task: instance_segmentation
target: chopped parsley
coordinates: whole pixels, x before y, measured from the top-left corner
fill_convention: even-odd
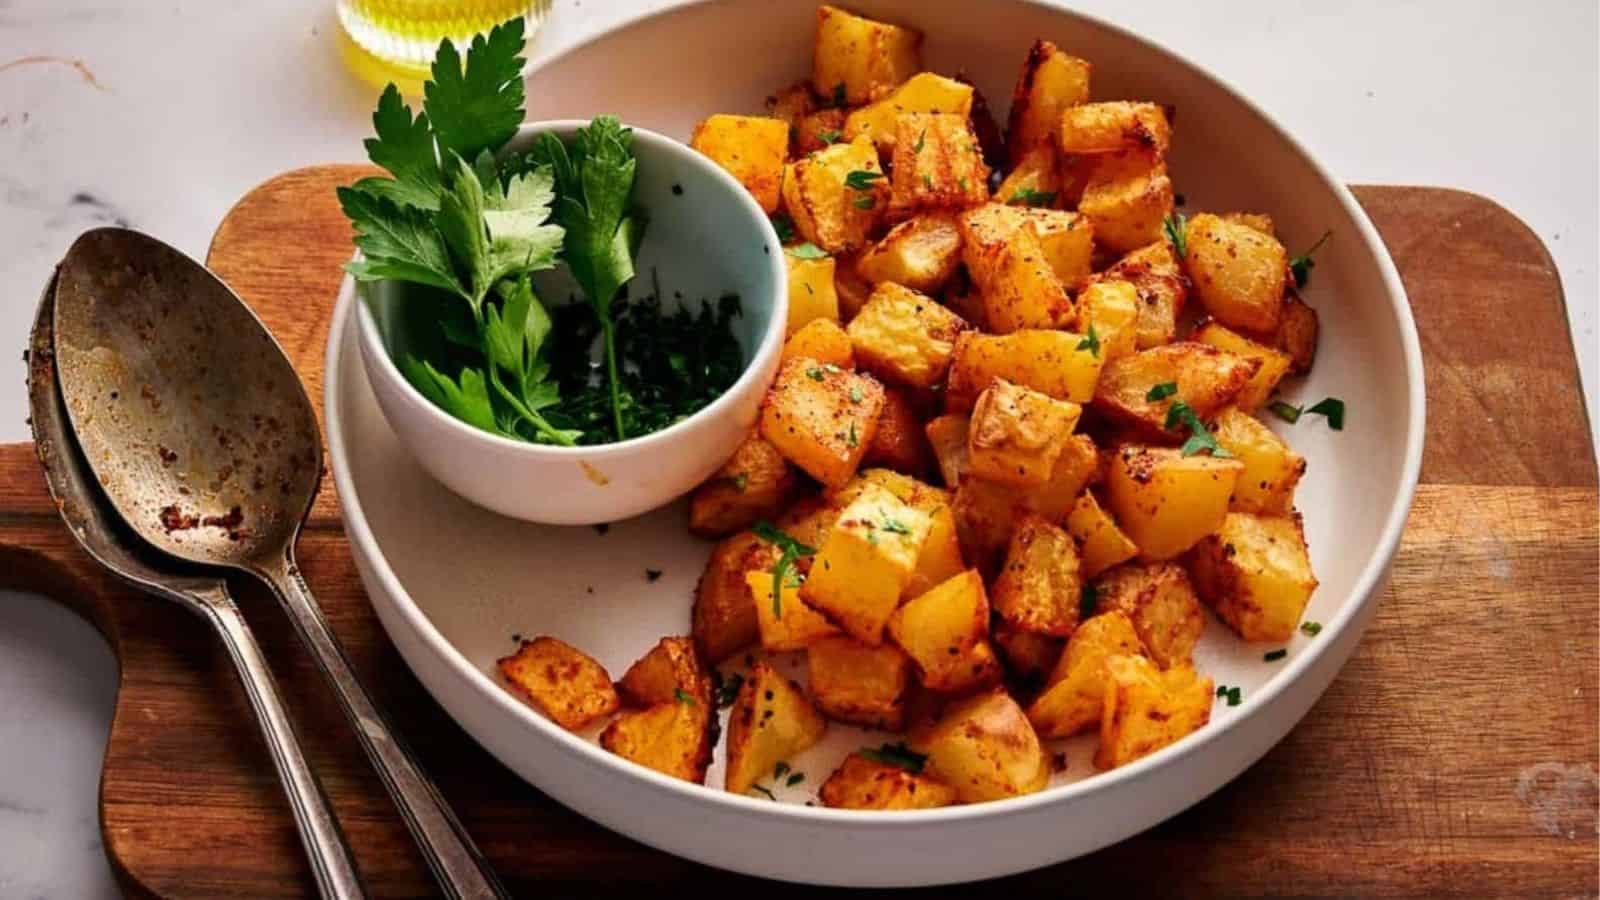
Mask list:
[[[1315,636],[1319,634],[1323,627],[1321,623],[1309,620],[1304,622],[1300,626],[1300,631],[1308,636]]]
[[[683,689],[679,688],[674,690],[674,696],[678,702],[687,705],[692,706],[696,705],[696,700]]]
[[[787,583],[793,585],[798,579],[798,574],[792,571],[796,562],[801,558],[816,555],[816,549],[797,540],[766,520],[755,523],[752,530],[758,538],[780,549],[781,553],[779,560],[773,566],[772,606],[774,617],[782,618],[781,589]]]
[[[744,677],[737,672],[722,678],[716,697],[718,707],[728,707],[734,703],[744,683]]]
[[[926,127],[919,134],[919,136],[913,148],[913,154],[920,154],[924,147],[926,135]]]
[[[855,423],[853,420],[850,424],[847,440],[848,447],[852,449],[859,447],[859,442]]]
[[[1238,686],[1231,687],[1223,686],[1219,686],[1216,693],[1217,697],[1225,699],[1226,704],[1230,707],[1237,707],[1241,702],[1241,690]]]
[[[817,139],[822,143],[826,145],[830,145],[839,141],[843,133],[838,130],[819,131],[816,135]]]
[[[1312,414],[1317,414],[1325,416],[1331,429],[1338,431],[1342,431],[1344,423],[1345,405],[1341,399],[1329,397],[1310,407],[1306,412]]]
[[[1303,407],[1293,405],[1280,400],[1268,404],[1268,409],[1282,420],[1291,424],[1296,423],[1304,412]]]
[[[928,757],[910,750],[904,742],[891,744],[886,743],[877,748],[862,748],[857,754],[871,761],[900,768],[915,774],[921,773]]]
[[[875,204],[875,198],[869,194],[855,199],[853,203],[854,208],[866,210],[873,208]]]
[[[791,771],[791,765],[786,761],[780,761],[775,764],[773,775],[774,782],[780,780]]]
[[[861,389],[858,385],[852,385],[849,390],[849,399],[851,403],[856,404],[863,402],[864,396]]]
[[[746,472],[741,472],[731,480],[734,488],[737,492],[742,493],[747,489],[750,475]]]
[[[1166,429],[1173,430],[1180,424],[1186,425],[1190,431],[1190,436],[1181,447],[1181,454],[1186,457],[1208,451],[1212,457],[1227,458],[1233,455],[1220,445],[1200,420],[1198,416],[1186,402],[1180,400],[1174,402],[1170,408],[1164,425]]]
[[[969,180],[964,176],[959,178],[958,179],[958,186],[962,192],[967,192],[969,189]]]
[[[868,170],[853,170],[847,174],[845,181],[846,187],[859,191],[866,191],[871,190],[874,183],[884,177],[882,173]]]
[[[1145,398],[1147,401],[1154,402],[1162,400],[1172,396],[1177,393],[1178,387],[1177,382],[1164,382],[1155,385],[1148,391]]]
[[[1101,342],[1092,321],[1088,325],[1086,336],[1075,346],[1078,351],[1087,350],[1096,358],[1100,358],[1101,346]]]
[[[930,191],[934,189],[933,183],[931,177],[924,173],[921,178],[924,188]]]
[[[1268,662],[1272,662],[1280,660],[1286,657],[1288,653],[1287,649],[1283,648],[1268,652],[1263,655],[1263,661]]]
[[[1039,191],[1032,188],[1025,187],[1016,191],[1006,202],[1010,205],[1015,205],[1035,207],[1047,207],[1054,203],[1057,196],[1056,192]]]
[[[825,374],[820,367],[811,367],[806,370],[806,376],[812,380],[820,382],[825,380]]]
[[[785,785],[789,787],[793,787],[805,780],[805,774],[800,772],[795,772],[789,776],[785,782]]]
[[[896,519],[892,518],[886,517],[881,526],[882,529],[890,533],[902,535],[910,535],[912,532],[908,526]]]
[[[820,259],[828,256],[827,252],[810,242],[806,242],[796,246],[787,248],[786,252],[797,259],[808,260]]]
[[[1328,239],[1331,235],[1331,230],[1328,230],[1305,252],[1290,259],[1289,266],[1297,288],[1303,288],[1309,280],[1310,272],[1314,267],[1313,255]]]
[[[1165,216],[1162,223],[1164,232],[1168,240],[1172,245],[1175,253],[1180,259],[1186,257],[1186,238],[1187,220],[1185,215],[1181,213]]]

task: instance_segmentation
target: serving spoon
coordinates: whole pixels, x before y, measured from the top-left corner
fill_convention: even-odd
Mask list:
[[[322,445],[312,405],[289,360],[265,326],[221,280],[174,248],[129,229],[105,228],[88,231],[73,244],[59,268],[54,298],[55,363],[63,400],[85,459],[123,523],[154,548],[181,561],[247,573],[270,586],[338,698],[364,748],[448,897],[503,898],[507,894],[431,781],[359,681],[298,569],[293,550],[322,478]]]

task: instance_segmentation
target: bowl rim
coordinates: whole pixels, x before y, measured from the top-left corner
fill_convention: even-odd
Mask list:
[[[370,378],[375,375],[394,385],[407,405],[424,408],[423,415],[438,427],[445,428],[463,440],[477,441],[504,451],[533,458],[557,459],[581,457],[584,461],[595,461],[619,454],[660,449],[660,445],[689,434],[701,420],[727,414],[737,399],[750,391],[767,361],[781,353],[784,342],[788,307],[782,244],[770,219],[742,183],[716,163],[683,143],[656,132],[622,123],[654,150],[689,161],[690,165],[710,175],[733,200],[732,204],[757,221],[757,235],[768,248],[766,273],[771,279],[771,315],[738,379],[710,403],[690,415],[662,429],[623,440],[591,445],[564,446],[515,440],[483,430],[451,416],[423,395],[399,370],[366,303],[357,303],[357,330]],[[564,138],[591,122],[585,119],[552,119],[522,123],[507,146],[539,133],[555,133]],[[535,70],[530,67],[523,74],[524,79]],[[351,259],[363,258],[358,250]],[[347,272],[343,279],[354,281]]]
[[[1140,44],[1167,65],[1210,83],[1254,116],[1307,163],[1355,226],[1360,245],[1376,266],[1383,282],[1405,369],[1407,417],[1399,489],[1391,499],[1377,543],[1336,615],[1324,623],[1322,639],[1311,643],[1244,700],[1237,712],[1130,764],[1076,782],[1017,797],[983,803],[884,813],[771,802],[677,779],[615,756],[591,741],[569,733],[493,681],[448,641],[410,596],[384,556],[369,525],[351,477],[343,430],[332,427],[339,420],[340,364],[354,290],[353,279],[346,274],[336,302],[325,355],[324,398],[330,456],[346,531],[413,632],[459,681],[467,683],[520,726],[551,740],[575,762],[596,766],[686,801],[711,803],[727,811],[777,817],[799,824],[895,829],[1018,815],[1100,794],[1147,778],[1179,759],[1214,744],[1261,715],[1326,654],[1377,599],[1377,591],[1397,551],[1416,491],[1421,467],[1426,412],[1422,355],[1414,319],[1395,265],[1371,221],[1346,185],[1280,123],[1230,82],[1157,41],[1095,15],[1042,0],[1016,0],[1072,21],[1079,20]],[[531,77],[544,67],[621,32],[694,7],[714,6],[729,0],[692,0],[626,16],[610,27],[530,63],[524,77]]]

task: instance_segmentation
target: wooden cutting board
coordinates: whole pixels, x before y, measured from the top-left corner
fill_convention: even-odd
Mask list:
[[[1368,187],[1356,191],[1396,258],[1415,309],[1427,367],[1428,429],[1422,481],[1392,582],[1363,645],[1319,704],[1281,744],[1244,775],[1192,809],[1128,841],[1077,861],[971,888],[976,895],[1355,895],[1381,897],[1587,896],[1597,894],[1597,660],[1600,656],[1596,468],[1556,269],[1537,237],[1508,212],[1483,198],[1447,189]],[[102,629],[121,660],[121,688],[104,764],[100,813],[107,853],[128,891],[165,897],[289,897],[309,894],[310,882],[279,787],[226,660],[205,629],[179,611],[127,593],[97,572],[59,524],[29,445],[0,446],[0,584],[45,593],[82,612]],[[422,691],[382,633],[359,586],[328,483],[302,543],[302,566],[365,681],[395,718],[479,843],[517,895],[620,897],[667,885],[673,892],[724,888],[798,895],[812,890],[756,883],[667,856],[594,826],[519,780],[469,740]],[[351,247],[332,189],[367,172],[360,166],[324,166],[287,173],[249,193],[218,228],[208,263],[252,304],[291,354],[320,408],[324,343],[339,270]],[[431,884],[408,835],[282,616],[260,594],[241,587],[242,601],[289,696],[298,724],[375,895],[430,896]]]

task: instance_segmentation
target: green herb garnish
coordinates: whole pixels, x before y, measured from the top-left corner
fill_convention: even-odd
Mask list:
[[[749,474],[745,472],[741,472],[730,480],[734,488],[737,492],[742,493],[747,489],[749,480]]]
[[[806,242],[793,247],[787,248],[786,252],[798,259],[809,260],[826,258],[829,254],[811,242]]]
[[[921,180],[925,189],[929,190],[933,190],[933,183],[931,177],[926,174],[922,174]]]
[[[1304,411],[1302,407],[1292,405],[1284,401],[1278,400],[1268,405],[1268,409],[1284,421],[1291,424],[1296,423]]]
[[[674,692],[674,696],[678,702],[690,706],[694,706],[696,702],[693,697],[681,688],[677,688]]]
[[[1047,192],[1024,187],[1016,191],[1006,202],[1010,205],[1015,205],[1035,207],[1047,207],[1054,203],[1057,196],[1056,192]]]
[[[875,198],[869,194],[855,199],[852,204],[855,208],[864,210],[873,208],[875,204]]]
[[[1148,391],[1145,398],[1147,401],[1154,402],[1162,400],[1172,396],[1177,393],[1178,387],[1176,382],[1163,382],[1155,385]]]
[[[729,707],[735,702],[744,682],[744,677],[736,672],[723,678],[719,686],[716,701],[719,707]]]
[[[805,373],[808,378],[820,382],[824,380],[826,376],[822,369],[814,366],[807,369]]]
[[[852,449],[859,447],[859,441],[855,423],[853,420],[850,424],[847,440],[848,447]]]
[[[1231,453],[1219,444],[1201,421],[1198,416],[1186,402],[1180,400],[1174,402],[1169,410],[1164,426],[1167,430],[1173,430],[1180,424],[1186,425],[1190,430],[1190,436],[1182,446],[1180,451],[1183,456],[1192,456],[1202,452],[1208,452],[1214,457],[1223,458],[1232,457]]]
[[[1315,636],[1319,634],[1323,626],[1318,622],[1309,620],[1304,622],[1300,625],[1300,631],[1308,636]]]
[[[926,133],[926,127],[919,134],[919,136],[913,148],[913,154],[920,154],[924,148]]]
[[[751,790],[757,791],[764,795],[770,800],[776,802],[776,798],[770,789],[758,784],[756,784],[751,786]]]
[[[795,772],[786,779],[785,784],[788,787],[793,787],[801,783],[806,777],[804,773],[799,772]]]
[[[1180,259],[1186,257],[1186,235],[1187,223],[1186,216],[1180,212],[1163,217],[1163,230],[1168,240],[1172,244],[1175,254]]]
[[[1336,431],[1341,431],[1344,425],[1345,405],[1343,401],[1337,398],[1329,397],[1308,408],[1306,412],[1310,414],[1317,414],[1325,416],[1330,427]]]
[[[782,553],[773,567],[772,605],[774,617],[782,618],[781,591],[787,581],[796,562],[801,558],[815,555],[816,549],[797,540],[766,520],[761,520],[752,527],[753,533],[762,540],[779,548]]]
[[[1235,707],[1239,705],[1241,701],[1241,689],[1237,687],[1218,686],[1216,693],[1217,697],[1224,698],[1228,706]]]
[[[1263,661],[1268,662],[1273,662],[1285,658],[1288,652],[1285,647],[1265,653],[1263,656]]]
[[[1075,346],[1078,351],[1087,350],[1096,358],[1099,358],[1101,354],[1101,343],[1094,326],[1093,322],[1089,322],[1085,337]]]
[[[1303,288],[1309,280],[1310,270],[1314,268],[1313,255],[1331,235],[1331,230],[1328,230],[1305,252],[1290,259],[1289,266],[1297,288]]]
[[[774,781],[781,780],[785,775],[791,771],[791,765],[786,761],[778,761],[774,768],[773,777]]]
[[[839,141],[843,133],[838,130],[819,131],[816,135],[817,139],[825,145],[830,145]]]
[[[845,181],[846,187],[859,191],[871,190],[874,183],[884,177],[882,173],[868,170],[853,170],[847,174]]]
[[[885,531],[895,534],[904,535],[910,535],[912,532],[908,526],[896,519],[889,517],[885,517],[880,527]]]
[[[893,744],[885,743],[878,748],[863,748],[857,752],[861,757],[878,763],[897,767],[917,775],[922,771],[927,759],[926,755],[914,752],[903,742]]]

